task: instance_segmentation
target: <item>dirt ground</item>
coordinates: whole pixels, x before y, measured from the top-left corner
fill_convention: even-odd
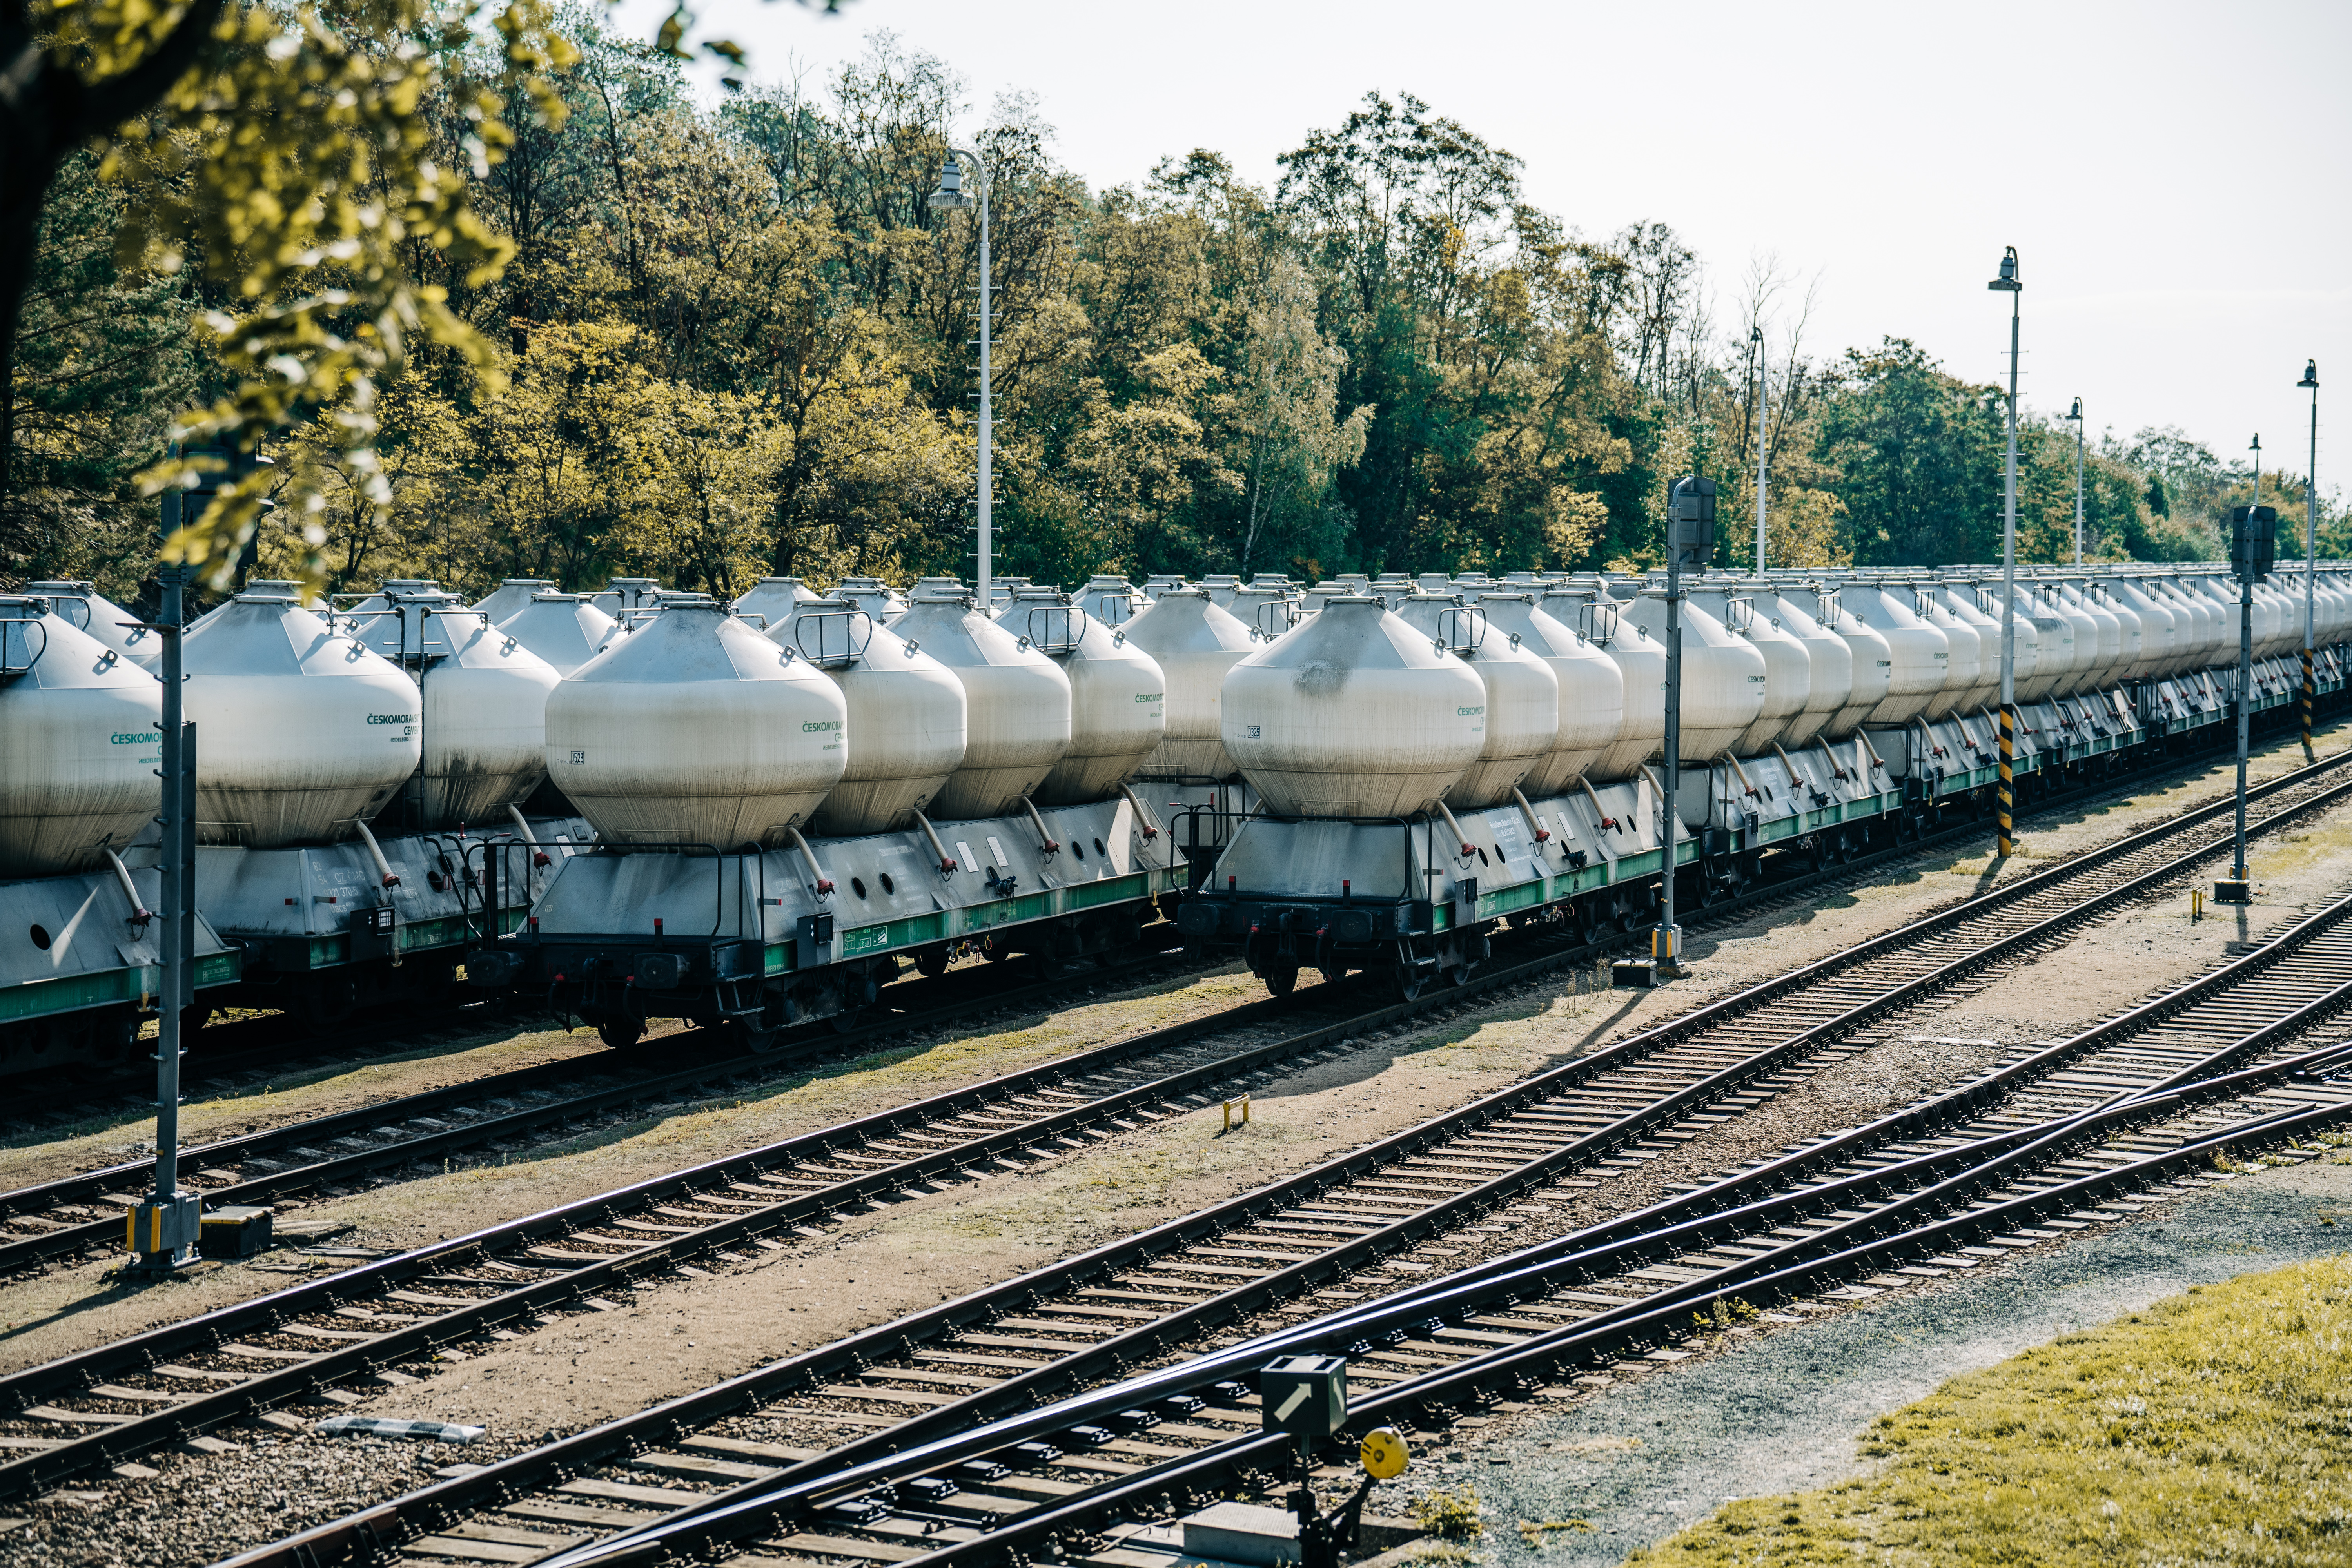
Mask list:
[[[1398,1036],[1260,1091],[1247,1131],[1220,1137],[1216,1112],[1176,1118],[1027,1173],[1002,1175],[858,1215],[823,1242],[640,1289],[621,1310],[562,1320],[558,1331],[494,1346],[436,1378],[371,1399],[368,1413],[488,1418],[509,1428],[566,1426],[614,1415],[1168,1219],[1211,1200],[1403,1127],[1706,1000],[1839,950],[2062,855],[2146,825],[2226,788],[2231,769],[2219,764],[2179,783],[2088,810],[2062,808],[2026,824],[2023,854],[1995,868],[1984,854],[1927,853],[1894,868],[1872,868],[1792,907],[1746,914],[1693,932],[1696,980],[1653,993],[1608,992],[1579,975],[1433,1028]],[[1257,994],[1248,976],[1230,972],[1082,1005],[1016,1029],[882,1052],[728,1100],[656,1108],[628,1125],[520,1153],[508,1163],[390,1184],[308,1206],[303,1218],[352,1226],[346,1242],[379,1249],[416,1247],[1135,1031],[1232,1006]],[[281,1254],[160,1286],[120,1288],[96,1262],[0,1287],[0,1365],[23,1366],[282,1287],[299,1272],[340,1265]],[[1984,1033],[1968,1021],[1989,1007],[2049,1029],[2080,1015],[2082,985],[2063,970],[2083,942],[2111,943],[2126,962],[2101,961],[2134,997],[2168,973],[2193,974],[2236,929],[2227,919],[2187,927],[2185,882],[2175,931],[2168,903],[2101,928],[1969,1003],[1946,1033]],[[2262,896],[2247,931],[2352,875],[2352,829],[2339,814],[2256,858]],[[2257,779],[2300,764],[2294,746],[2282,743],[2256,762]],[[328,1079],[288,1092],[347,1097],[354,1089]],[[564,1383],[545,1375],[560,1342]]]
[[[567,1319],[552,1331],[486,1349],[451,1374],[372,1398],[365,1411],[536,1429],[593,1423],[1138,1231],[1418,1122],[1685,1008],[1698,996],[1598,991],[1588,975],[1578,986],[1473,1014],[1441,1030],[1402,1032],[1256,1092],[1248,1126],[1226,1132],[1215,1108],[1171,1120],[1044,1168],[877,1207],[826,1239],[731,1267],[720,1279],[677,1279],[645,1285],[621,1310]],[[1951,1011],[1906,1019],[1909,1037],[1829,1070],[1780,1104],[1759,1108],[1753,1137],[1736,1125],[1574,1207],[1624,1208],[1664,1194],[1664,1182],[1698,1180],[1812,1132],[1845,1124],[1983,1071],[2002,1049],[1938,1047],[1934,1037],[2053,1037],[2157,986],[2208,969],[2240,929],[2231,920],[2188,923],[2185,891],[2100,926]],[[1826,900],[1792,931],[1785,919],[1714,931],[1700,944],[1703,995],[1749,984],[1924,911],[1920,890],[1937,885],[1933,870]],[[2352,806],[2338,809],[2255,867],[2269,900],[2250,912],[2244,931],[2257,937],[2352,885]],[[2108,975],[2117,994],[2094,1005],[2063,980],[2065,959],[2083,942],[2114,949],[2088,964]],[[2088,821],[2038,835],[2047,854],[2094,830]],[[2121,830],[2118,810],[2103,817],[2103,838]]]

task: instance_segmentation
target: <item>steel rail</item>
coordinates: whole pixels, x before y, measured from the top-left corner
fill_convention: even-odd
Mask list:
[[[944,1440],[907,1423],[888,1430],[888,1441],[847,1445],[731,1491],[707,1497],[648,1530],[671,1528],[757,1498],[807,1505],[873,1486],[897,1470],[922,1471],[1052,1433],[1233,1374],[1270,1355],[1340,1348],[1416,1320],[1458,1321],[1496,1300],[1592,1282],[1597,1277],[1731,1237],[1749,1237],[1821,1212],[1845,1213],[1840,1200],[1875,1201],[1879,1207],[1805,1238],[1572,1325],[1579,1331],[1675,1302],[1706,1301],[1826,1244],[1869,1233],[1912,1208],[1940,1208],[2031,1163],[2059,1158],[2104,1124],[2137,1124],[2173,1114],[2191,1102],[2239,1095],[2351,1055],[2342,1044],[2215,1077],[2198,1077],[2309,1027],[2352,1001],[2352,979],[2323,990],[2285,1016],[2263,1025],[2167,1079],[2171,1087],[2137,1091],[2040,1124],[2000,1131],[1709,1213],[1723,1196],[1771,1186],[1822,1156],[1820,1147],[1719,1182],[1713,1186],[1449,1277],[1063,1403],[1046,1405],[1034,1384],[1013,1415],[991,1415],[970,1399],[949,1407],[963,1419],[927,1423],[960,1435]],[[2351,898],[2304,921],[2266,949],[2079,1036],[2068,1045],[2113,1044],[2145,1032],[2193,1001],[2211,999],[2252,980],[2352,917]],[[1678,1211],[1696,1213],[1662,1229],[1634,1228]],[[997,1394],[1025,1380],[1014,1378],[988,1391]],[[1140,1357],[1109,1357],[1114,1370]]]
[[[2347,1107],[2328,1107],[2250,1123],[1961,1215],[1938,1218],[1893,1236],[1864,1241],[1833,1257],[1799,1263],[1748,1284],[1748,1294],[1767,1300],[1792,1299],[1827,1280],[1860,1276],[1958,1237],[2002,1234],[2049,1211],[2095,1205],[2099,1196],[2145,1188],[2151,1180],[2251,1144],[2282,1142],[2352,1119]],[[1003,1523],[984,1536],[907,1560],[898,1568],[952,1568],[1020,1558],[1050,1542],[1093,1535],[1117,1521],[1165,1516],[1172,1500],[1199,1497],[1231,1488],[1253,1476],[1284,1471],[1296,1440],[1279,1434],[1234,1439],[1181,1461],[1152,1468]],[[1691,1328],[1692,1304],[1709,1298],[1679,1293],[1672,1301],[1644,1302],[1643,1311],[1601,1325],[1571,1324],[1524,1345],[1401,1383],[1352,1404],[1349,1430],[1385,1423],[1410,1426],[1436,1407],[1481,1404],[1500,1389],[1515,1390],[1572,1365],[1589,1364],[1662,1339],[1681,1339]],[[706,1530],[657,1538],[624,1537],[549,1555],[541,1568],[576,1568],[658,1561],[700,1533],[709,1542],[751,1538],[758,1529],[719,1531]],[[239,1568],[262,1560],[249,1556],[229,1560]]]
[[[780,1049],[718,1058],[680,1071],[632,1079],[584,1094],[390,1141],[227,1184],[194,1186],[209,1205],[265,1204],[296,1194],[540,1131],[642,1100],[693,1091],[716,1081],[799,1072],[833,1053],[798,1054]],[[545,1085],[632,1069],[631,1052],[550,1062],[183,1149],[184,1165],[227,1164],[349,1138],[416,1118],[453,1112],[469,1115],[471,1102],[529,1093]],[[853,1047],[1034,1002],[1066,999],[1068,980],[1042,982],[811,1041]],[[152,1173],[152,1157],[0,1194],[0,1220],[38,1216],[39,1209],[87,1205],[121,1184],[134,1184]],[[108,1217],[0,1241],[0,1274],[121,1241],[121,1220]],[[1009,1094],[1089,1061],[1107,1066],[1130,1048],[1130,1042],[1116,1042],[992,1081]],[[1293,1011],[1259,1001],[1202,1022],[1204,1027],[1223,1029]],[[1124,973],[1167,963],[1171,949],[1118,970],[1099,971],[1084,978],[1116,984]],[[1186,1024],[1140,1039],[1152,1050],[1181,1041]],[[684,1031],[655,1038],[693,1044],[706,1031]]]
[[[923,1331],[950,1326],[973,1305],[969,1300],[883,1327],[693,1394],[639,1417],[628,1417],[496,1466],[489,1476],[453,1481],[421,1495],[436,1499],[429,1507],[445,1513],[465,1510],[467,1495],[485,1487],[490,1496],[527,1489],[539,1479],[592,1466],[619,1445],[647,1441],[648,1435],[708,1422],[730,1411],[931,1336]],[[2199,996],[2214,994],[2284,956],[2343,916],[2342,910],[2311,917],[2269,946],[2102,1026],[2076,1042],[2045,1049],[1990,1080],[1950,1090],[1941,1100],[1882,1120],[1879,1131],[1890,1136],[1915,1129],[1932,1114],[1972,1109],[1996,1087],[2060,1066],[2098,1039],[2147,1026]],[[1084,1280],[1089,1263],[1117,1266],[1129,1247],[1121,1244],[988,1293],[998,1309]],[[1828,1146],[1814,1146],[1733,1181],[1748,1187],[1822,1162],[1861,1140],[1851,1136]],[[1226,1207],[1159,1229],[1162,1238],[1200,1234],[1205,1220],[1212,1235],[1235,1215]],[[1263,1280],[1216,1300],[1231,1317],[1276,1293],[1256,1288]],[[1717,1193],[1706,1192],[1660,1206],[1696,1211],[1717,1200]],[[2184,865],[2178,861],[2119,890],[2124,893],[2153,878],[2180,873]],[[824,1468],[836,1472],[851,1455],[838,1449],[825,1455]],[[890,1439],[902,1445],[913,1436],[904,1426],[891,1429]],[[1484,1190],[1498,1194],[1518,1184],[1505,1177]],[[2018,933],[2017,940],[2030,942],[2042,933],[2040,925]],[[1262,1193],[1235,1202],[1262,1208]],[[1071,1363],[1052,1363],[1048,1367],[1067,1374]],[[966,1416],[985,1419],[983,1412],[966,1406]]]

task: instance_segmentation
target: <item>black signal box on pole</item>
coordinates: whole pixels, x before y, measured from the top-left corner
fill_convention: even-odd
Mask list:
[[[1687,475],[1675,481],[1669,490],[1667,511],[1667,548],[1675,565],[1705,569],[1710,563],[1714,543],[1717,488],[1714,480]]]
[[[2231,561],[2234,574],[2243,581],[2259,581],[2271,574],[2275,564],[2277,512],[2273,507],[2235,507],[2231,513]]]
[[[1344,1426],[1347,1417],[1346,1359],[1338,1356],[1292,1355],[1277,1358],[1258,1373],[1263,1430],[1286,1432],[1304,1439],[1328,1437]]]

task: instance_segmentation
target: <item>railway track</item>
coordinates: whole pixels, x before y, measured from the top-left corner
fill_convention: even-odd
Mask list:
[[[272,1129],[259,1129],[183,1151],[184,1183],[213,1205],[279,1204],[412,1170],[423,1172],[460,1154],[626,1115],[635,1107],[717,1089],[805,1065],[810,1047],[828,1055],[1002,1008],[1062,998],[1066,983],[1055,978],[839,1032],[819,1025],[772,1052],[719,1058],[672,1074],[646,1075],[624,1055],[587,1079],[585,1093],[556,1094],[551,1086],[578,1087],[583,1071],[579,1062],[545,1064]],[[0,1194],[0,1276],[114,1247],[120,1214],[152,1181],[152,1160],[144,1158]],[[1878,861],[1963,835],[1957,827],[1919,846],[1903,846],[1767,886],[1696,915],[1694,928],[1769,909],[1860,873]],[[2259,786],[2251,798],[2265,800],[2310,790],[2334,770],[2352,768],[2352,757],[2336,757]],[[1628,941],[1621,936],[1545,954],[1548,967],[1604,954]],[[1156,954],[1089,977],[1106,983],[1165,962],[1171,954]],[[2174,826],[2208,820],[2229,803],[2219,796],[2173,820]],[[1181,1029],[1143,1037],[1150,1049],[1186,1039]],[[1087,1071],[1085,1055],[1039,1070]],[[1018,1074],[1003,1082],[1004,1092],[1018,1092],[1024,1079]],[[927,984],[926,998],[960,977]],[[1452,992],[1432,1001],[1438,1006],[1461,995]],[[1331,999],[1318,995],[1307,1005],[1326,1008]]]
[[[548,1062],[182,1149],[183,1185],[202,1194],[208,1205],[271,1204],[380,1178],[386,1173],[431,1167],[455,1155],[608,1120],[683,1097],[720,1093],[921,1032],[968,1024],[999,1011],[1068,1000],[1071,979],[1055,979],[980,994],[955,1005],[908,1012],[845,1033],[824,1028],[802,1042],[808,1049],[715,1055],[677,1072],[654,1072],[645,1050]],[[58,1259],[121,1247],[121,1209],[142,1195],[152,1178],[153,1161],[146,1157],[0,1194],[0,1277]],[[1175,949],[1087,973],[1088,984],[1111,984],[1181,967]],[[649,1037],[645,1044],[691,1056],[716,1034],[689,1030]]]
[[[1712,1005],[1457,1112],[1211,1212],[795,1361],[855,1368],[880,1346],[971,1332],[1013,1308],[1179,1248],[1214,1244],[1223,1230],[1306,1205],[1294,1248],[1326,1233],[1286,1278],[1263,1279],[1190,1313],[1212,1325],[1276,1303],[1283,1292],[1481,1214],[1568,1171],[1641,1158],[1693,1115],[1744,1110],[1819,1068],[1827,1042],[1885,1012],[2060,934],[2066,926],[2167,883],[2221,841],[2194,820],[2164,825],[1949,910],[1845,954]],[[76,1415],[100,1428],[0,1468],[0,1483],[17,1492],[115,1462],[150,1447],[511,1322],[697,1252],[759,1243],[839,1207],[1083,1131],[1223,1084],[1428,1010],[1413,1003],[1360,1016],[1102,1099],[1079,1090],[1035,1120],[943,1147],[905,1133],[903,1120],[881,1128],[889,1153],[854,1170],[807,1162],[824,1153],[813,1141],[756,1152],[362,1268],[0,1381],[16,1446],[54,1440]],[[1791,999],[1823,984],[1837,992],[1838,1009],[1791,1032],[1780,1024]],[[2267,826],[2334,803],[2352,784],[2306,779],[2299,799],[2264,818]],[[1859,989],[1849,973],[1927,941],[1937,946],[1937,963],[1890,965]],[[1361,1183],[1355,1239],[1324,1195],[1341,1181]],[[2060,913],[2021,921],[2007,911],[2072,885],[2074,900]],[[1167,1303],[1096,1304],[1095,1321],[1165,1317]],[[938,1377],[997,1381],[984,1351]],[[1540,960],[1475,981],[1455,997],[1520,981]],[[1727,1043],[1707,1034],[1745,1019],[1771,1037]],[[897,1426],[908,1401],[885,1400],[860,1424]],[[123,1408],[124,1379],[142,1376],[147,1405]],[[650,1212],[663,1216],[622,1228],[617,1220]],[[341,1342],[322,1349],[300,1329]],[[210,1392],[186,1390],[193,1373]]]
[[[932,1350],[868,1351],[840,1369],[807,1355],[233,1559],[234,1568],[346,1561],[625,1563],[719,1552],[935,1564],[1087,1559],[1175,1511],[1281,1476],[1289,1440],[1262,1438],[1245,1373],[1272,1354],[1308,1348],[1350,1355],[1358,1428],[1386,1422],[1425,1431],[1463,1411],[1522,1402],[1563,1371],[1664,1360],[1727,1299],[1772,1306],[1798,1294],[1848,1300],[1981,1267],[2192,1190],[2187,1172],[2222,1151],[2312,1135],[2352,1118],[2352,1046],[2296,1052],[2294,1043],[2352,1001],[2352,900],[2346,900],[2224,969],[1864,1129],[1812,1142],[1695,1192],[1456,1274],[1204,1357],[1188,1356],[1169,1291],[1216,1291],[1233,1266],[1196,1263],[1189,1279],[1124,1274],[1053,1302],[994,1303],[1027,1313]],[[1209,1252],[1253,1260],[1261,1285],[1295,1273],[1302,1233],[1346,1237],[1336,1255],[1397,1224],[1351,1194],[1235,1226]],[[1327,1279],[1381,1290],[1335,1256]],[[1085,1398],[1050,1402],[1062,1387],[1120,1380]],[[1102,1568],[1134,1568],[1132,1556],[1104,1555]]]

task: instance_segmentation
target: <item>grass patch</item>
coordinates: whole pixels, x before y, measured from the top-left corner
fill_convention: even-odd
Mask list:
[[[1861,1450],[1885,1462],[1874,1476],[1789,1498],[1744,1500],[1627,1561],[1654,1568],[1881,1563],[2105,1568],[2180,1563],[2342,1564],[2352,1561],[2352,1262],[2343,1255],[2191,1290],[2089,1333],[2074,1334],[1947,1384],[1932,1395],[1875,1423]]]

